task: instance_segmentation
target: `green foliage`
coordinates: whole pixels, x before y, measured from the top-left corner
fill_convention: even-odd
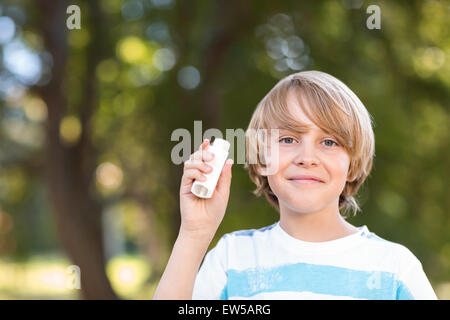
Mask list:
[[[376,157],[373,171],[359,195],[362,212],[348,220],[355,225],[365,224],[380,236],[405,245],[418,256],[433,284],[450,280],[450,202],[449,198],[450,154],[448,141],[450,132],[450,25],[448,2],[435,0],[419,1],[377,1],[382,13],[381,30],[367,30],[366,25],[368,3],[361,1],[284,1],[280,3],[240,2],[195,2],[169,1],[167,6],[157,7],[158,1],[106,1],[100,1],[101,22],[95,19],[87,1],[80,1],[83,29],[68,31],[68,57],[64,83],[68,104],[60,135],[70,145],[77,142],[85,128],[81,126],[86,78],[90,68],[94,67],[97,86],[90,132],[96,161],[93,175],[92,192],[106,210],[113,207],[121,222],[112,237],[123,244],[111,249],[114,256],[132,248],[148,255],[155,278],[160,275],[178,229],[178,193],[181,165],[174,165],[170,159],[171,148],[178,142],[171,141],[171,133],[178,128],[186,128],[193,134],[193,120],[203,120],[203,130],[217,126],[225,134],[225,128],[246,128],[256,105],[280,78],[297,70],[313,69],[325,71],[344,81],[360,98],[375,119]],[[57,250],[57,227],[53,222],[45,182],[44,162],[46,110],[34,89],[46,83],[24,84],[17,80],[17,74],[6,67],[0,73],[1,130],[0,135],[0,254],[10,257],[30,257],[38,252]],[[226,216],[211,246],[225,233],[240,229],[258,228],[275,222],[279,217],[263,198],[258,199],[250,192],[255,189],[242,165],[235,165],[230,200]],[[14,39],[23,41],[31,51],[46,55],[38,21],[37,6],[25,1],[3,1],[1,7],[2,15],[11,15],[17,24],[14,38],[0,45],[3,49]],[[194,89],[185,89],[180,81],[180,69],[192,65],[200,72],[200,83]],[[101,53],[101,60],[94,66],[87,64],[91,47]],[[51,67],[49,60],[43,59],[42,78]],[[101,32],[101,42],[92,44],[93,32]],[[11,227],[1,227],[6,219],[11,219]],[[26,17],[22,24],[18,12]]]

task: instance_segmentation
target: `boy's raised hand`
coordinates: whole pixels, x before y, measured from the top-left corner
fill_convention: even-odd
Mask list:
[[[233,160],[229,159],[225,162],[216,187],[211,198],[207,199],[199,198],[190,191],[195,180],[206,181],[204,174],[211,172],[212,167],[205,163],[213,159],[214,154],[206,150],[210,143],[208,139],[205,139],[197,151],[193,153],[190,157],[184,164],[184,172],[181,180],[180,193],[180,200],[181,222],[180,232],[187,236],[212,238],[217,230],[224,216],[229,198],[232,173],[232,169]]]

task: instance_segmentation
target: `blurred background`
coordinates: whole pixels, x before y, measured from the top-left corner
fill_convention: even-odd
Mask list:
[[[342,80],[358,95],[375,119],[376,155],[373,172],[358,195],[362,212],[348,221],[355,225],[366,225],[379,236],[406,246],[419,258],[439,298],[450,299],[450,2],[437,0],[403,1],[326,0],[322,1],[251,1],[229,0],[204,1],[156,0],[0,0],[0,299],[151,299],[169,257],[180,224],[178,194],[183,167],[171,161],[172,148],[179,142],[170,140],[173,130],[184,127],[194,136],[194,120],[202,121],[202,133],[210,128],[245,130],[256,105],[280,78],[294,72],[313,69],[327,72]],[[255,188],[241,164],[235,164],[229,204],[225,217],[210,247],[225,233],[241,229],[258,228],[274,223],[280,216],[263,198],[256,198],[251,191]],[[369,29],[367,8],[372,4],[380,6],[381,29]],[[80,29],[69,29],[68,25],[77,25],[76,10],[67,12],[69,5],[78,5]]]

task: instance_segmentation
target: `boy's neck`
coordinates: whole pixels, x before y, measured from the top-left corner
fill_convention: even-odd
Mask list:
[[[318,212],[308,213],[296,212],[280,204],[280,227],[291,236],[302,241],[313,242],[331,241],[356,233],[358,229],[346,221],[340,214],[337,206],[331,206]]]

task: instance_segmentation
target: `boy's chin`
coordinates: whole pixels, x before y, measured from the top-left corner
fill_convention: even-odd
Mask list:
[[[295,214],[303,214],[301,215],[308,214],[312,214],[321,210],[322,209],[315,204],[300,203],[296,202],[297,203],[292,203],[288,205],[287,206],[290,212],[291,212]]]

